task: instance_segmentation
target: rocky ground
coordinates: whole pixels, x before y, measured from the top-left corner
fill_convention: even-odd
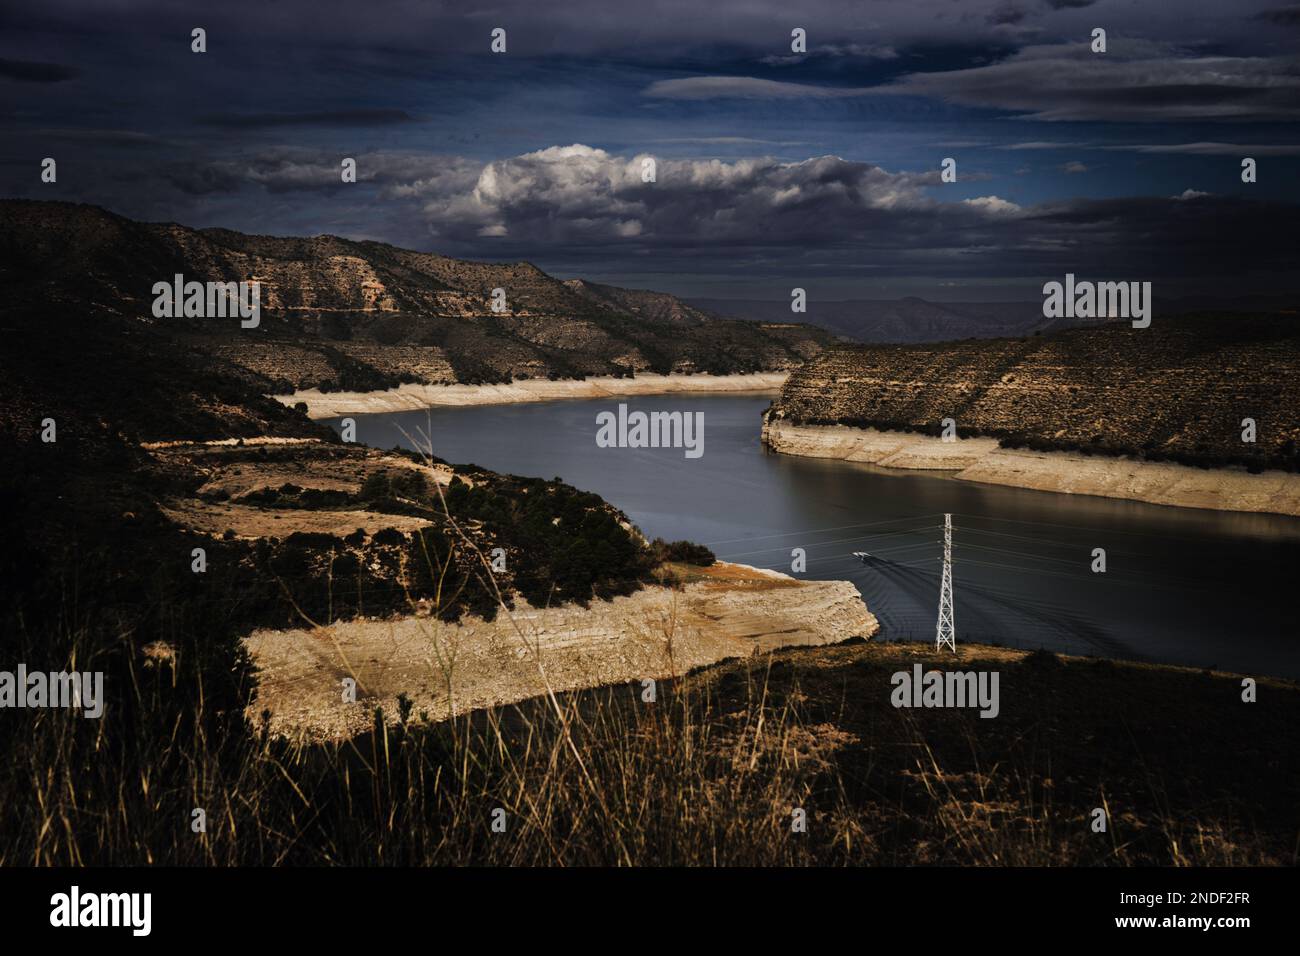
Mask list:
[[[337,739],[370,729],[376,706],[392,721],[401,713],[400,696],[409,700],[414,712],[438,721],[474,709],[514,702],[547,693],[678,676],[702,666],[790,646],[821,645],[874,636],[879,626],[850,583],[799,581],[774,572],[721,563],[707,568],[673,565],[680,578],[673,587],[654,586],[584,608],[570,606],[541,608],[522,603],[491,621],[466,617],[454,625],[416,614],[380,621],[352,620],[324,627],[256,631],[245,641],[259,670],[259,692],[252,711],[269,710],[272,730],[298,738]],[[345,677],[357,682],[356,701],[344,701],[341,691]]]

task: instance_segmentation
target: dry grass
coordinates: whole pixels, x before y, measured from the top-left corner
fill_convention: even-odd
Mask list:
[[[1199,747],[1159,738],[1098,744],[1093,732],[1108,719],[1081,723],[1030,693],[1035,663],[1003,664],[1003,716],[987,722],[966,711],[897,711],[888,705],[888,675],[915,651],[867,645],[786,652],[659,683],[653,703],[639,684],[611,687],[477,712],[434,724],[407,710],[395,725],[377,712],[373,731],[341,743],[299,746],[252,728],[241,734],[179,708],[167,695],[169,667],[152,664],[137,671],[135,708],[174,716],[121,727],[117,720],[89,721],[62,711],[26,711],[0,783],[6,813],[0,861],[7,864],[356,865],[1227,865],[1296,863],[1295,774],[1282,759],[1261,767],[1259,755],[1294,740],[1295,730],[1274,730],[1245,754],[1241,737],[1258,735],[1259,727],[1222,728]],[[1126,712],[1155,719],[1174,697],[1218,720],[1207,698],[1234,685],[1228,678],[1148,670],[1142,679],[1159,703]],[[1098,676],[1091,662],[1071,661],[1054,678],[1056,694],[1100,677],[1099,695],[1121,694],[1135,677],[1123,666]],[[1107,807],[1110,830],[1096,835],[1089,826],[1091,806]],[[807,813],[808,833],[791,832],[793,808]],[[1268,692],[1288,696],[1286,715],[1295,718],[1297,691],[1278,687]],[[206,833],[191,830],[193,808],[207,811]],[[505,833],[490,828],[496,809],[505,811]]]
[[[1081,661],[963,647],[961,666],[1001,670],[1002,712],[995,721],[954,710],[895,710],[889,703],[890,675],[914,662],[952,665],[923,646],[871,644],[781,652],[661,681],[651,702],[638,684],[538,698],[432,723],[402,700],[396,724],[376,711],[373,730],[337,744],[297,744],[244,721],[242,700],[209,663],[98,645],[70,614],[59,634],[18,634],[32,660],[45,641],[67,648],[68,667],[112,666],[111,686],[129,689],[112,699],[103,721],[60,710],[10,710],[0,716],[10,755],[0,766],[0,863],[50,865],[815,865],[871,864],[1052,865],[1228,865],[1297,863],[1297,743],[1300,691],[1280,683],[1261,684],[1261,703],[1241,705],[1234,679],[1222,675]],[[429,652],[451,679],[455,649],[433,645]],[[1089,812],[1099,805],[1108,810],[1108,833],[1091,832]],[[794,809],[806,811],[807,833],[792,830]],[[198,807],[207,814],[204,833],[191,826]],[[531,652],[530,635],[518,628],[519,648]],[[497,810],[504,811],[504,833],[491,828]]]

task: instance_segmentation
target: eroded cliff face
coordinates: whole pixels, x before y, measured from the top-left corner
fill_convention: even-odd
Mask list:
[[[1295,471],[1300,467],[1300,319],[1293,315],[1199,315],[1161,321],[1158,315],[1147,330],[1118,324],[1025,338],[901,346],[839,346],[827,349],[791,375],[767,418],[773,422],[821,426],[842,425],[939,436],[944,418],[954,420],[959,437],[994,437],[1004,446],[1111,456],[1122,455],[1210,467],[1234,465]],[[1246,418],[1254,422],[1255,442],[1242,440]]]
[[[15,301],[114,313],[237,370],[264,393],[285,394],[296,390],[365,391],[411,384],[432,385],[631,375],[637,372],[733,374],[790,370],[833,340],[833,335],[808,325],[765,324],[725,319],[689,306],[670,295],[556,279],[529,263],[482,263],[330,236],[305,238],[253,236],[222,229],[195,230],[178,225],[133,222],[96,207],[63,203],[0,201],[0,280],[12,280]],[[262,314],[257,328],[241,328],[236,320],[153,317],[152,286],[178,274],[188,281],[259,282]]]

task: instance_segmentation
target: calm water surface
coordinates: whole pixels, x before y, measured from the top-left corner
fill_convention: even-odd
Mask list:
[[[439,458],[514,474],[562,480],[600,495],[626,512],[648,536],[707,543],[721,559],[790,572],[793,548],[805,549],[808,578],[852,580],[882,624],[881,640],[934,640],[943,512],[954,514],[955,615],[958,639],[1227,669],[1247,673],[1300,678],[1300,635],[1289,607],[1300,561],[1300,519],[1214,512],[980,485],[917,472],[893,471],[863,464],[782,456],[765,452],[759,443],[760,417],[771,395],[655,396],[446,409],[355,417],[358,441],[388,449],[428,434]],[[704,455],[688,460],[681,449],[597,448],[597,412],[615,410],[621,400],[632,410],[704,412]],[[1092,550],[1105,548],[1108,572],[1092,573]],[[869,567],[850,556],[864,550],[876,557]]]

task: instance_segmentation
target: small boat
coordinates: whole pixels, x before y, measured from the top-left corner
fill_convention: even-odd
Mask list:
[[[869,564],[875,559],[869,552],[861,551],[852,552],[852,556],[853,556],[861,560],[863,564]]]

